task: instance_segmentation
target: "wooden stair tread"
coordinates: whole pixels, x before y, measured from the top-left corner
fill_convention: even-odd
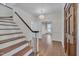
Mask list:
[[[8,33],[0,34],[0,36],[10,35],[17,34],[23,34],[23,32],[16,32],[12,33]]]
[[[13,18],[13,16],[2,16],[4,17],[0,17],[1,18]]]
[[[20,30],[20,28],[2,28],[4,29],[0,29],[1,30]]]
[[[14,17],[0,17],[0,19],[3,19],[12,18]]]
[[[15,22],[9,21],[3,21],[1,20],[0,22],[7,23],[17,24]]]
[[[26,53],[31,49],[33,48],[30,46],[26,46],[25,48],[14,54],[12,55],[15,56],[22,56]]]
[[[8,19],[4,18],[0,18],[0,20],[6,20],[13,21],[13,19],[11,18],[6,18]]]
[[[20,36],[16,37],[10,38],[3,40],[2,41],[1,39],[0,44],[6,43],[11,41],[18,40],[24,38],[25,38],[25,36],[21,36],[19,37]]]
[[[6,24],[0,24],[0,26],[18,26],[18,25]]]
[[[0,55],[2,55],[6,53],[11,51],[12,50],[17,48],[29,42],[27,41],[24,40],[24,41],[18,43],[5,48],[1,49],[0,50]]]

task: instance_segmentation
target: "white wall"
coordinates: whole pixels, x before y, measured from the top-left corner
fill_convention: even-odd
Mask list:
[[[41,21],[41,20],[37,18],[37,20],[40,20],[38,22],[42,21],[40,22],[45,21],[51,21],[52,23],[52,40],[59,41],[61,41],[64,48],[64,5],[63,3],[60,9],[61,9],[60,13],[58,8],[57,11],[58,12],[55,12],[49,15],[46,15],[47,19],[45,19]],[[38,28],[42,28],[43,27],[44,29],[44,25],[40,24],[41,27]],[[46,31],[42,32],[42,34],[46,33],[44,32]],[[38,23],[37,22],[37,24],[38,24]],[[41,30],[40,29],[40,31],[41,31]]]
[[[12,14],[12,10],[0,4],[0,17],[4,17],[3,16],[5,17],[14,15]]]
[[[62,35],[61,31],[62,29],[61,25],[64,25],[62,24],[61,24],[62,18],[61,20],[61,15],[59,16],[60,15],[56,15],[52,17],[52,40],[58,41],[62,41]]]
[[[52,40],[59,41],[61,41],[64,48],[64,4],[62,4],[60,13],[56,12],[54,13],[56,14],[50,15],[49,14],[49,19],[52,23]],[[57,10],[59,10],[58,8]]]
[[[65,4],[62,5],[62,9],[61,20],[61,39],[63,47],[64,47],[64,8]]]
[[[40,31],[39,35],[41,39],[42,34],[46,34],[44,33],[46,32],[44,28],[46,26],[42,24],[42,22],[47,21],[51,21],[52,25],[52,40],[57,41],[61,41],[64,47],[64,8],[61,9],[62,12],[58,13],[57,11],[56,14],[47,15],[48,19],[41,20],[37,18],[36,19],[34,23],[33,21],[34,24],[33,25],[34,27],[32,28],[36,27],[38,31],[39,30]],[[43,29],[44,29],[44,30],[43,31]]]
[[[61,14],[57,14],[57,13],[53,15],[48,15],[48,20],[51,21],[52,25],[52,40],[57,41],[61,41],[61,43],[64,39],[63,38],[64,34],[63,36],[64,30],[63,32],[64,28],[64,18],[63,11]],[[45,33],[44,31],[42,34]],[[43,24],[42,27],[44,27]]]

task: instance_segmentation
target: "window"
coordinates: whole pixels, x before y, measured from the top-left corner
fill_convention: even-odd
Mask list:
[[[51,32],[51,24],[47,24],[47,28],[48,32]]]

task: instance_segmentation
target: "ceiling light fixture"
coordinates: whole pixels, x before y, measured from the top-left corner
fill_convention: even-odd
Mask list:
[[[44,11],[45,10],[41,9],[41,15],[39,15],[39,19],[45,19]]]

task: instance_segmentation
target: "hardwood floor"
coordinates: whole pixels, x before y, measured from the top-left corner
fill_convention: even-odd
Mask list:
[[[42,56],[65,56],[65,53],[63,48],[61,42],[55,41],[54,41],[49,44],[47,43],[45,39],[40,39],[39,42],[39,55]]]

